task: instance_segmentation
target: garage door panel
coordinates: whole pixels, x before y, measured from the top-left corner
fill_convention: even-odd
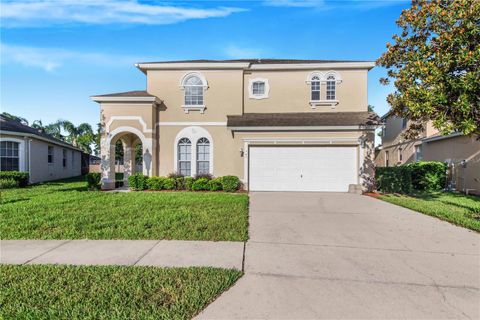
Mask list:
[[[343,192],[348,191],[349,184],[356,184],[358,179],[357,170],[357,147],[321,147],[251,147],[249,155],[249,186],[251,191],[339,191]]]

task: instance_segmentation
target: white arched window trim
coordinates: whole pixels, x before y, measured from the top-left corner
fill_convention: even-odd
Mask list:
[[[27,171],[26,164],[25,142],[24,140],[15,138],[9,138],[11,137],[7,138],[0,138],[0,142],[14,142],[20,144],[18,145],[19,157],[19,171],[23,172]]]
[[[265,99],[269,97],[269,94],[270,88],[268,79],[264,78],[254,78],[249,80],[249,98],[254,99]],[[253,84],[258,82],[260,82],[264,83],[264,93],[262,94],[254,94],[253,89]]]
[[[179,86],[180,86],[181,90],[185,90],[185,83],[189,78],[194,76],[199,78],[201,80],[204,94],[208,87],[208,83],[205,77],[202,73],[198,72],[191,72],[187,73],[181,78]],[[203,105],[188,105],[182,104],[182,108],[188,115],[189,111],[199,111],[204,114],[205,106],[205,94],[203,97],[204,101]]]
[[[307,85],[312,86],[312,79],[317,76],[320,81],[321,87],[324,86],[325,88],[320,90],[320,100],[314,100],[310,99],[310,104],[313,110],[318,106],[329,106],[334,107],[339,103],[338,96],[336,91],[337,89],[337,85],[341,83],[342,79],[339,73],[335,71],[331,70],[330,71],[322,72],[318,71],[314,71],[308,74],[306,81]],[[326,96],[326,86],[328,79],[333,76],[335,79],[335,99],[326,100]],[[311,98],[311,88],[309,93]]]
[[[174,143],[174,171],[178,173],[178,142],[183,138],[188,138],[191,142],[192,145],[191,150],[191,176],[195,176],[197,173],[197,143],[201,138],[205,138],[209,140],[210,144],[209,165],[209,170],[210,174],[214,175],[214,165],[213,161],[214,147],[214,141],[211,135],[205,128],[196,126],[191,126],[182,129],[176,136]]]

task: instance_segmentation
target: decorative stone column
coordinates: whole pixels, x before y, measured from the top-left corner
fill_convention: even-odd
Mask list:
[[[103,190],[110,190],[115,188],[115,144],[111,145],[109,140],[105,137],[102,137],[101,142],[101,176],[102,174],[101,186]]]
[[[135,149],[133,145],[132,140],[129,136],[124,139],[122,139],[122,142],[124,154],[124,176],[123,178],[125,187],[126,186],[128,186],[128,177],[134,173],[135,173]]]

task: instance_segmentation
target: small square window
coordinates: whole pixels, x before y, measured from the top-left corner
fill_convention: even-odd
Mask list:
[[[254,82],[252,86],[252,93],[255,95],[263,95],[265,92],[265,83],[263,82]]]
[[[249,82],[249,97],[253,99],[263,99],[268,98],[269,92],[269,86],[268,79],[260,78],[256,78],[254,79],[250,79]]]

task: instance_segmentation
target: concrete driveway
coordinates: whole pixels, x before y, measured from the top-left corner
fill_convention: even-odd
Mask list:
[[[250,208],[250,241],[246,244],[245,265],[245,276],[233,287],[214,302],[198,317],[212,319],[256,318],[287,319],[348,318],[455,318],[480,319],[480,236],[476,233],[406,209],[365,196],[336,193],[252,193]]]

